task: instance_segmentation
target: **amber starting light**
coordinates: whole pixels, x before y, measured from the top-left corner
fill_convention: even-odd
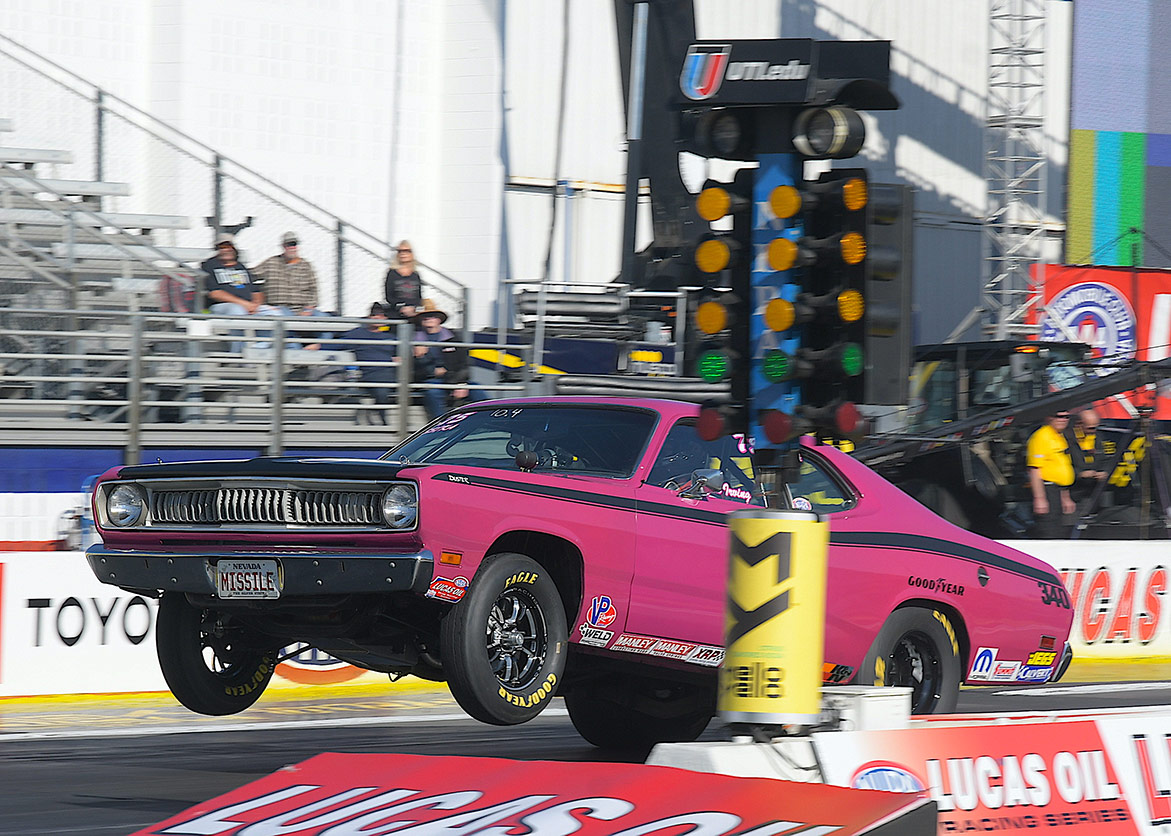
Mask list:
[[[769,243],[767,252],[769,265],[773,271],[786,271],[792,268],[795,264],[798,252],[798,247],[793,241],[786,238],[776,238]]]
[[[727,310],[723,304],[713,301],[707,301],[700,304],[697,308],[695,316],[696,325],[704,334],[716,334],[724,330],[727,326]]]
[[[696,200],[696,209],[701,218],[712,223],[726,216],[731,208],[731,199],[727,190],[719,187],[707,187],[702,190]]]
[[[787,331],[792,327],[795,321],[795,309],[792,303],[787,300],[779,298],[773,298],[766,306],[764,314],[764,320],[767,327],[771,330],[777,332]]]
[[[695,252],[695,263],[700,270],[706,273],[717,273],[727,268],[731,260],[731,250],[726,242],[717,238],[711,238],[700,243]]]
[[[865,310],[865,303],[862,295],[859,291],[852,289],[841,291],[837,298],[838,311],[840,319],[844,322],[853,323],[862,318]]]
[[[843,262],[849,265],[857,265],[865,259],[867,252],[867,246],[864,237],[856,232],[849,232],[840,237],[840,251]]]
[[[861,178],[854,177],[846,180],[842,187],[842,198],[844,207],[850,211],[858,211],[865,207],[868,201],[868,191],[866,181]]]
[[[795,187],[788,185],[776,186],[770,193],[769,198],[770,207],[775,217],[779,219],[786,219],[796,216],[801,209],[802,203],[800,194]]]

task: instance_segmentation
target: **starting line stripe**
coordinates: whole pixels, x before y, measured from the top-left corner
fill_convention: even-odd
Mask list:
[[[333,728],[356,726],[390,726],[433,722],[472,721],[471,717],[462,713],[391,717],[343,718],[287,721],[208,724],[208,723],[159,726],[142,729],[87,729],[35,732],[0,733],[0,742],[24,740],[63,740],[126,737],[146,737],[173,734],[240,732],[292,729]],[[542,716],[569,716],[565,708],[548,708],[542,712]]]

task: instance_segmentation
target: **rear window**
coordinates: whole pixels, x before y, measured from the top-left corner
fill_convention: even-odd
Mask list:
[[[445,464],[517,470],[516,455],[524,449],[537,455],[536,472],[571,472],[577,474],[627,478],[633,474],[657,419],[657,414],[647,410],[606,407],[541,405],[474,409],[445,416],[387,453],[383,458],[414,463]]]

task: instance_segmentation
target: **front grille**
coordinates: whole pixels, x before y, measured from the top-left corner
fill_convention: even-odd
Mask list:
[[[155,490],[150,493],[151,520],[156,524],[217,525],[235,525],[361,526],[382,525],[382,491],[328,490],[293,488],[222,488],[211,489]]]

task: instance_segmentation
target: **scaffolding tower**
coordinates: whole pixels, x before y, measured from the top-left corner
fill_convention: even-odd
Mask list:
[[[985,134],[984,178],[987,184],[987,210],[984,220],[983,288],[981,302],[986,336],[1003,339],[1032,334],[1036,330],[1025,321],[1028,311],[1039,302],[1043,278],[1046,198],[1045,189],[1046,163],[1044,130],[1045,45],[1046,0],[989,0],[989,70]],[[1030,274],[1035,264],[1039,275]]]

